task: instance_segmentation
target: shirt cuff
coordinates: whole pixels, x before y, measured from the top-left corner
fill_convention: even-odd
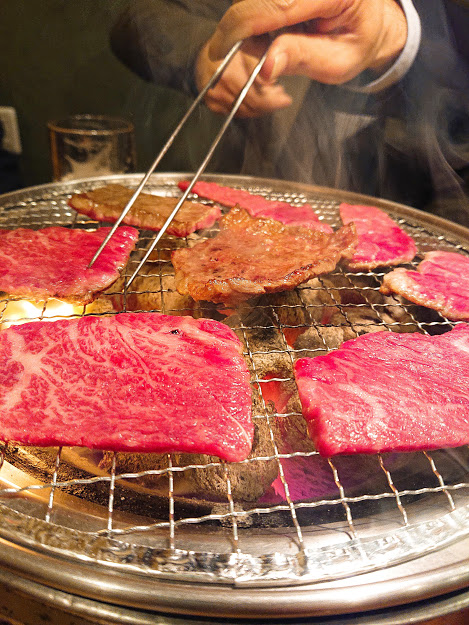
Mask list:
[[[411,0],[399,0],[407,21],[407,38],[406,43],[401,53],[392,66],[383,74],[378,78],[368,83],[361,85],[349,85],[351,90],[363,93],[376,93],[381,91],[390,87],[402,79],[411,67],[419,50],[421,38],[421,25],[420,18]]]

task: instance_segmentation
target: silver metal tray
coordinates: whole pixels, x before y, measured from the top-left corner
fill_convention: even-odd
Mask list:
[[[231,487],[232,467],[211,459],[187,464],[173,454],[165,458],[166,464],[135,471],[124,470],[118,458],[80,449],[32,449],[4,446],[0,474],[0,566],[22,577],[75,595],[135,608],[222,617],[293,617],[347,613],[396,605],[464,588],[468,584],[469,528],[468,447],[423,453],[346,457],[331,460],[319,457],[309,442],[279,444],[273,428],[274,421],[299,424],[302,418],[294,401],[281,409],[271,401],[278,389],[293,386],[291,368],[294,358],[335,348],[340,340],[368,331],[388,330],[439,333],[449,330],[453,324],[432,311],[378,294],[383,272],[352,274],[339,269],[288,294],[259,298],[232,314],[208,303],[186,310],[173,289],[169,249],[213,234],[213,230],[179,240],[166,236],[128,292],[122,281],[110,288],[100,303],[107,315],[112,305],[119,310],[154,310],[171,314],[194,314],[226,321],[243,341],[255,398],[254,417],[271,439],[270,453],[252,457],[240,468],[251,476],[268,464],[275,467],[279,477],[261,496],[248,499]],[[469,254],[469,231],[463,227],[404,206],[359,195],[283,181],[211,175],[207,179],[293,203],[310,202],[321,217],[335,228],[340,225],[338,206],[341,201],[376,205],[387,211],[415,239],[420,253],[437,248]],[[114,182],[136,187],[142,177],[125,175],[38,186],[0,197],[0,228],[56,226],[95,228],[100,226],[67,206],[70,194]],[[186,479],[194,470],[202,474],[213,471],[224,480],[222,491],[193,494]],[[190,174],[154,174],[145,191],[178,196],[177,182]],[[129,278],[151,241],[152,233],[142,230],[139,245],[125,272]],[[0,324],[8,324],[12,300],[0,294]],[[30,320],[49,316],[49,302],[36,311],[22,314]],[[89,307],[71,314],[100,314],[100,310]]]

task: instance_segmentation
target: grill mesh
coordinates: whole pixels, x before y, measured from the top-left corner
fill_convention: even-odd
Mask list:
[[[123,287],[153,239],[145,230],[123,277],[98,302],[75,314],[114,314],[113,309],[211,317],[228,323],[243,342],[254,394],[254,419],[264,438],[258,452],[235,468],[216,459],[182,458],[178,454],[128,457],[82,449],[35,449],[3,445],[0,499],[0,536],[66,556],[163,578],[247,585],[291,584],[336,579],[382,568],[420,556],[466,537],[469,517],[468,449],[327,459],[319,457],[301,430],[302,419],[297,398],[282,404],[283,389],[294,389],[292,365],[297,358],[331,351],[344,340],[372,330],[417,331],[435,334],[449,330],[454,325],[438,314],[378,293],[383,271],[352,274],[340,270],[311,281],[289,293],[264,296],[232,312],[208,303],[194,304],[175,293],[169,256],[173,247],[188,245],[213,234],[214,230],[180,239],[165,237],[128,291]],[[100,225],[67,207],[69,195],[114,181],[136,187],[139,177],[125,176],[39,187],[3,196],[0,206],[0,228],[62,226],[94,229]],[[424,252],[436,249],[469,253],[469,239],[466,231],[396,205],[380,203],[415,240],[419,251],[415,267]],[[292,203],[310,202],[321,217],[334,227],[339,227],[338,202],[355,200],[348,195],[278,183],[230,177],[210,177],[219,182]],[[246,496],[242,483],[268,471],[277,475],[274,485],[255,497]],[[179,175],[153,176],[147,190],[177,196]],[[10,323],[11,299],[0,295],[0,324]],[[47,317],[52,303],[46,302],[36,313],[25,313],[28,320]],[[193,475],[206,476],[209,485],[195,493]],[[287,435],[298,427],[298,436]]]

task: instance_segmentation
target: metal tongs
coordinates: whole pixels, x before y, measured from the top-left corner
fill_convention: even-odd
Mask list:
[[[216,82],[244,41],[238,41],[232,48],[212,76],[210,80],[197,97],[187,111],[157,156],[117,220],[90,262],[87,268],[91,268],[131,208],[142,191],[149,178],[154,171],[180,131],[195,109],[202,100],[207,92]],[[194,186],[198,179],[205,169],[221,139],[257,76],[265,60],[267,53],[266,51],[251,74],[235,102],[230,113],[224,122],[203,160],[187,188],[160,230],[134,272],[127,283],[125,288],[129,287],[152,252],[162,237]]]

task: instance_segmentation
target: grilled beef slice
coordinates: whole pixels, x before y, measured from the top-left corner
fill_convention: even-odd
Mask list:
[[[288,290],[318,275],[332,271],[341,259],[352,255],[356,240],[354,225],[348,225],[333,233],[326,233],[295,226],[286,226],[274,220],[261,218],[252,218],[245,210],[234,208],[220,220],[220,232],[214,237],[192,247],[179,249],[172,253],[172,262],[175,269],[176,287],[181,294],[190,294],[196,301],[205,300],[233,305],[257,295]]]
[[[80,213],[88,216],[98,221],[115,222],[133,195],[135,191],[118,184],[113,184],[87,192],[73,195],[69,201],[69,205]],[[145,229],[157,231],[161,229],[178,202],[178,198],[161,196],[141,192],[122,222]],[[174,236],[183,237],[199,229],[207,228],[213,225],[221,213],[219,207],[209,206],[197,202],[185,201],[167,228],[166,233]]]

